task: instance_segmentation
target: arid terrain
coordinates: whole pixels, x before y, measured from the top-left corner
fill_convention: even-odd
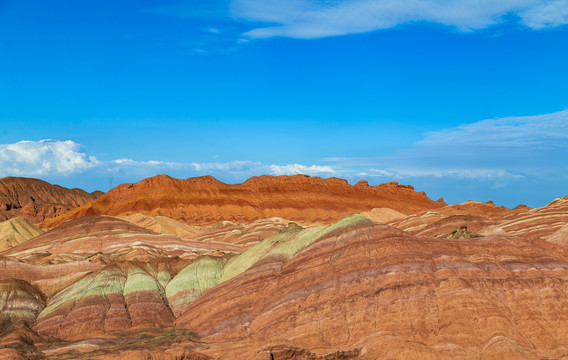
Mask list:
[[[476,201],[447,205],[442,198],[436,201],[411,186],[392,183],[370,186],[365,180],[353,185],[342,179],[311,177],[303,175],[253,177],[241,184],[225,184],[210,176],[182,179],[160,175],[132,184],[122,184],[105,193],[62,188],[33,178],[0,178],[0,359],[329,359],[568,359],[568,196],[560,197],[544,207],[531,208],[521,204],[513,209]]]

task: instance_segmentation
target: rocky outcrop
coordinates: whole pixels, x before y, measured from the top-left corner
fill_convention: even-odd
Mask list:
[[[57,185],[53,185],[39,179],[15,177],[5,177],[0,180],[0,221],[2,221],[17,217],[23,218],[33,223],[37,223],[49,219],[94,200],[101,196],[103,193],[98,191],[91,193],[86,192],[80,189],[68,189]]]
[[[4,251],[27,241],[44,233],[43,230],[30,223],[26,220],[21,218],[14,218],[0,223],[0,252]]]
[[[566,297],[568,286],[568,259],[553,249],[542,247],[520,237],[490,236],[467,239],[433,239],[416,237],[390,227],[359,222],[357,226],[343,227],[337,232],[331,231],[301,250],[292,258],[272,256],[256,262],[253,266],[203,293],[176,321],[176,326],[196,332],[202,340],[218,344],[204,352],[214,357],[245,358],[267,358],[266,345],[286,343],[321,354],[343,351],[357,351],[361,359],[395,358],[436,359],[477,358],[482,359],[514,359],[559,358],[568,351],[568,304]]]
[[[175,179],[165,175],[159,175],[134,184],[121,184],[95,201],[73,210],[59,217],[43,222],[40,227],[53,227],[70,219],[92,215],[107,215],[118,216],[139,213],[152,216],[166,216],[195,226],[209,226],[225,220],[237,223],[249,223],[255,220],[279,216],[296,222],[312,224],[329,224],[348,214],[366,211],[376,208],[385,207],[407,214],[442,207],[445,203],[436,202],[428,198],[425,193],[415,191],[411,186],[389,183],[371,187],[365,182],[360,182],[353,186],[345,180],[334,178],[325,179],[303,175],[283,176],[267,176],[253,177],[241,184],[232,185],[223,183],[210,176],[185,179]]]

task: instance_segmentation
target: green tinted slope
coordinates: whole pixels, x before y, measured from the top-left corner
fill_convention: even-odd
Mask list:
[[[199,298],[205,290],[218,285],[223,269],[223,265],[219,260],[209,257],[204,257],[187,266],[170,281],[166,288],[166,294],[170,307],[176,316],[180,314],[192,302]]]
[[[326,236],[348,230],[349,228],[372,225],[373,221],[359,214],[354,214],[346,217],[331,225],[313,228],[304,229],[296,225],[289,226],[279,233],[262,241],[254,246],[228,261],[224,268],[220,282],[228,280],[242,273],[259,261],[270,256],[279,255],[284,255],[287,259],[291,258],[301,249]]]

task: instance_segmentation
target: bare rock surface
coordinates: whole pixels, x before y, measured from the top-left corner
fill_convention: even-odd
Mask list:
[[[262,345],[282,341],[291,342],[316,354],[327,354],[339,350],[360,352],[360,359],[390,358],[475,359],[516,359],[557,358],[568,352],[568,298],[568,261],[563,255],[518,237],[485,237],[466,239],[434,239],[418,238],[387,226],[360,224],[319,238],[288,261],[281,257],[272,257],[259,262],[247,270],[207,291],[176,320],[176,326],[196,332],[203,340],[221,345],[205,352],[212,356],[231,356],[235,358],[262,358],[259,354]],[[237,346],[244,341],[248,346]]]
[[[120,216],[118,218],[129,222],[143,228],[148,229],[160,234],[172,235],[181,238],[190,238],[195,236],[200,233],[202,229],[191,226],[179,221],[163,216],[150,216],[138,213],[136,214]]]
[[[0,223],[0,252],[14,247],[44,233],[44,230],[41,229],[30,223],[24,219],[16,217]]]
[[[41,263],[61,263],[96,258],[105,263],[117,260],[148,261],[158,257],[171,257],[194,258],[201,255],[210,254],[240,253],[243,249],[238,245],[213,241],[209,242],[186,240],[170,235],[158,234],[149,229],[145,229],[123,220],[108,216],[90,216],[71,220],[44,234],[2,253],[4,255]]]
[[[38,223],[56,216],[94,200],[101,196],[103,193],[99,191],[89,193],[80,189],[69,189],[37,179],[16,177],[6,177],[0,179],[0,221],[6,220],[16,217],[24,218],[32,223]]]
[[[153,216],[164,216],[196,226],[208,226],[224,221],[230,221],[236,223],[249,223],[255,220],[279,216],[293,221],[309,223],[329,224],[351,213],[368,211],[374,208],[385,207],[407,214],[441,207],[446,204],[431,200],[422,192],[415,192],[412,186],[389,183],[371,187],[365,182],[360,182],[353,186],[345,180],[334,178],[325,179],[303,175],[283,176],[265,176],[253,177],[241,184],[232,185],[223,183],[210,176],[182,179],[177,179],[164,175],[158,175],[141,181],[135,184],[121,184],[95,201],[82,206],[56,218],[42,222],[41,227],[53,227],[70,219],[92,215],[104,215],[119,216],[137,213]]]
[[[499,207],[490,201],[486,203],[471,201],[460,204],[451,205],[406,216],[406,217],[389,222],[390,225],[415,235],[434,237],[448,233],[462,226],[466,226],[471,230],[475,232],[479,232],[486,228],[496,225],[500,219],[504,217],[527,213],[531,208],[521,205],[512,210],[505,207]]]
[[[544,207],[536,208],[529,211],[505,217],[500,220],[498,225],[507,232],[512,234],[523,235],[527,237],[546,240],[562,228],[568,225],[568,196],[563,198],[559,198]],[[555,237],[556,241],[564,242]]]

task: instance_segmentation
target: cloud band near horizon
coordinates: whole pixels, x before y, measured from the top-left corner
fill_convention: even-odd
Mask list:
[[[13,144],[0,144],[0,176],[33,176],[62,177],[94,172],[127,176],[132,173],[139,177],[151,176],[161,172],[173,172],[187,176],[212,175],[233,180],[243,180],[251,176],[268,174],[273,175],[305,174],[324,177],[335,176],[354,180],[362,178],[392,180],[424,178],[447,178],[497,182],[502,184],[551,172],[562,173],[568,169],[568,110],[536,116],[514,117],[485,120],[440,131],[427,133],[414,147],[399,150],[395,155],[360,158],[346,158],[338,157],[322,159],[322,163],[306,165],[300,162],[288,164],[266,164],[251,160],[238,160],[227,162],[171,162],[159,160],[137,160],[122,158],[110,161],[102,161],[84,152],[83,146],[71,140],[62,141],[45,139],[37,141],[24,140]]]

